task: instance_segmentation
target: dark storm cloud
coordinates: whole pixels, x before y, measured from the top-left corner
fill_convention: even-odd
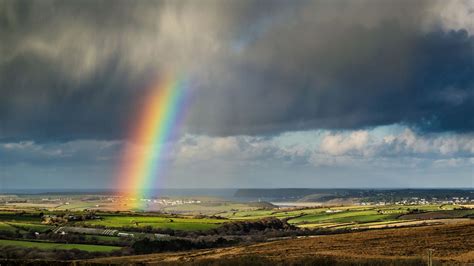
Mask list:
[[[474,40],[471,29],[447,22],[443,13],[445,1],[135,1],[2,1],[0,7],[0,138],[44,140],[53,139],[111,139],[124,137],[146,92],[146,86],[153,74],[165,71],[176,71],[192,78],[194,96],[186,127],[188,132],[214,135],[265,134],[312,128],[351,129],[397,123],[403,123],[428,131],[473,132],[474,126],[474,58]],[[459,6],[459,12],[464,12],[465,6]]]
[[[472,131],[474,127],[474,120],[469,114],[474,113],[474,38],[465,31],[437,31],[422,35],[400,36],[402,30],[395,24],[373,29],[354,29],[353,35],[346,39],[324,40],[324,48],[313,50],[309,49],[303,50],[301,57],[296,54],[302,51],[289,52],[292,47],[282,47],[270,48],[263,46],[254,53],[255,58],[263,53],[271,53],[268,57],[270,69],[258,69],[246,62],[230,71],[239,74],[230,76],[230,81],[217,87],[209,97],[217,95],[216,99],[225,98],[224,94],[233,95],[225,101],[215,101],[218,109],[230,108],[229,116],[223,118],[221,113],[216,118],[221,124],[227,122],[227,126],[218,128],[224,134],[275,131],[284,131],[290,129],[327,128],[340,128],[349,129],[396,123],[404,123],[429,131]],[[288,39],[296,43],[300,41],[296,35]],[[246,92],[242,93],[241,88],[245,88]]]

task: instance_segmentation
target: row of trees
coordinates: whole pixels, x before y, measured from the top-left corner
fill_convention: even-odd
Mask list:
[[[230,240],[222,237],[214,238],[214,239],[207,237],[202,237],[197,239],[181,239],[159,240],[151,240],[147,238],[140,240],[136,241],[132,246],[133,251],[137,254],[143,254],[156,252],[171,251],[181,251],[193,249],[213,248],[229,246],[235,244],[239,242],[238,240]]]
[[[23,260],[34,259],[36,264],[37,260],[64,260],[83,259],[87,259],[97,257],[113,256],[132,255],[133,251],[128,248],[122,248],[122,249],[110,252],[89,252],[76,249],[62,250],[64,249],[46,249],[30,248],[14,246],[0,246],[0,259],[11,260],[15,261],[16,260]],[[47,263],[51,266],[51,261]],[[17,264],[23,264],[22,262]]]

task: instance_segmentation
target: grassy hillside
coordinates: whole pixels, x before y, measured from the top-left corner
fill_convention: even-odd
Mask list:
[[[154,228],[180,230],[190,231],[193,230],[206,230],[218,227],[222,223],[226,221],[221,219],[197,218],[183,218],[155,216],[131,216],[120,215],[116,216],[104,216],[102,220],[92,220],[81,223],[87,226],[104,226],[108,228],[137,227],[143,227],[150,226]]]

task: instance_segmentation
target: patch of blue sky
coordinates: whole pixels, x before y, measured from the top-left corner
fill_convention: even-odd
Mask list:
[[[348,135],[354,132],[353,130],[346,130],[342,131],[336,130],[309,130],[305,131],[287,132],[274,137],[273,137],[272,141],[279,146],[283,147],[302,146],[309,148],[317,148],[321,142],[324,136],[332,133],[336,133],[344,135]],[[368,133],[370,137],[380,140],[387,136],[392,135],[398,135],[407,129],[407,127],[399,124],[395,124],[391,125],[388,125],[365,129]]]
[[[374,137],[378,139],[382,139],[386,136],[391,135],[398,135],[400,134],[407,129],[407,127],[399,124],[394,124],[390,125],[387,125],[375,127],[371,129],[370,128],[369,134]]]
[[[273,141],[280,146],[288,147],[291,146],[304,146],[308,148],[316,148],[320,143],[322,138],[328,130],[311,130],[309,131],[305,131],[287,132],[279,135],[273,138]]]

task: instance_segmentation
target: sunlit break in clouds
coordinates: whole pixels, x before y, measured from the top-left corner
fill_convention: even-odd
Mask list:
[[[144,189],[160,188],[261,187],[474,187],[474,2],[469,0],[351,1],[346,0],[324,1],[313,0],[279,1],[214,0],[191,1],[122,1],[118,0],[90,1],[7,0],[0,3],[0,185],[3,189],[22,188],[95,188],[127,190],[137,196]]]

